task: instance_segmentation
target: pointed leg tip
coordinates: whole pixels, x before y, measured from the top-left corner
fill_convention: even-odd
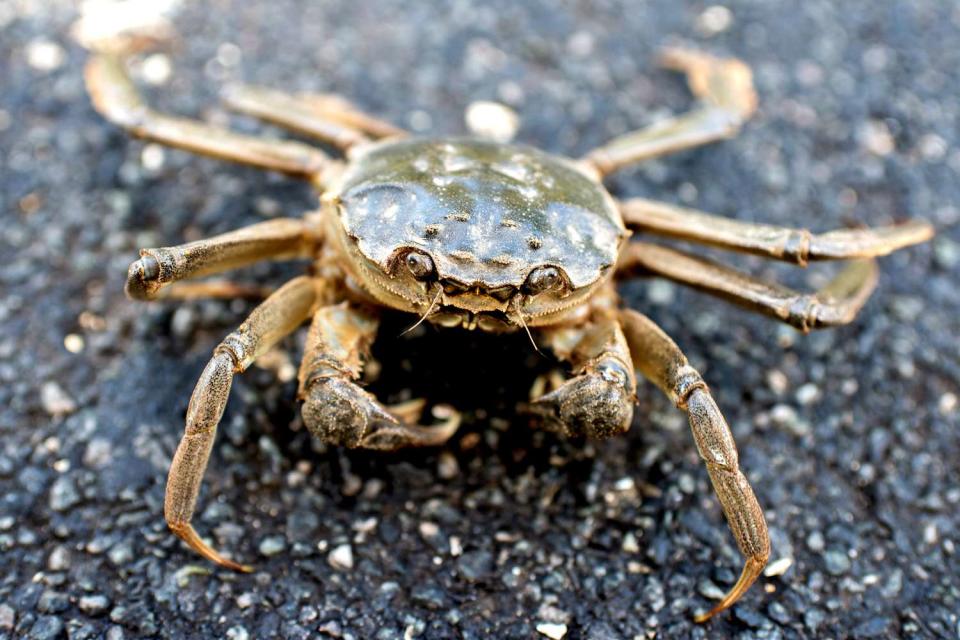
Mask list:
[[[173,533],[187,544],[192,549],[210,561],[225,568],[244,573],[250,573],[255,570],[251,565],[247,565],[236,562],[225,557],[201,539],[191,524],[170,523],[169,526]]]
[[[760,574],[766,564],[768,553],[762,556],[747,558],[740,577],[723,599],[706,613],[694,615],[694,621],[700,624],[708,621],[716,615],[730,608],[739,601],[742,596],[747,592]]]
[[[242,573],[253,573],[255,569],[252,565],[244,564],[239,563],[226,558],[220,555],[216,551],[216,557],[209,558],[217,564],[225,568]]]
[[[693,619],[696,624],[701,624],[705,623],[711,619],[714,613],[712,610],[710,612],[693,615]]]

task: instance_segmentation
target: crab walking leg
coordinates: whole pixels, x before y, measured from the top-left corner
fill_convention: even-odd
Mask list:
[[[625,224],[630,228],[660,235],[757,255],[805,266],[808,261],[833,260],[882,256],[904,247],[929,240],[934,234],[933,227],[925,221],[913,220],[901,224],[871,229],[842,229],[815,235],[805,229],[793,229],[735,220],[661,202],[640,198],[635,198],[619,203]]]
[[[304,98],[265,88],[242,85],[234,85],[225,89],[222,96],[227,105],[234,110],[259,118],[301,134],[314,137],[333,145],[344,151],[358,144],[371,141],[363,132],[379,137],[393,135],[403,135],[404,131],[359,112],[343,99],[332,96],[323,101],[319,98]]]
[[[356,385],[379,325],[378,313],[370,308],[345,302],[335,305],[322,307],[316,311],[311,325],[299,374],[299,397],[303,400],[302,415],[305,423],[312,433],[327,443],[354,448],[358,447],[382,450],[392,450],[409,446],[440,446],[454,434],[460,424],[460,415],[450,407],[437,406],[434,415],[442,420],[440,425],[427,427],[416,424],[424,403],[416,401],[390,409],[379,403],[373,395]]]
[[[541,330],[542,344],[552,350],[557,357],[572,364],[574,376],[556,389],[534,400],[530,409],[545,419],[547,427],[566,436],[610,437],[627,431],[632,421],[636,387],[636,380],[629,350],[618,320],[613,313],[605,311],[582,326],[563,326]]]
[[[732,137],[738,132],[741,126],[756,111],[757,99],[749,67],[739,59],[719,58],[700,52],[679,48],[666,48],[660,52],[659,62],[662,66],[685,73],[692,93],[700,100],[701,106],[686,113],[652,125],[646,128],[617,137],[600,147],[589,152],[583,159],[603,176],[627,165]]]
[[[815,294],[800,293],[780,285],[764,282],[729,267],[662,246],[640,242],[629,243],[622,255],[618,266],[618,276],[657,275],[690,286],[789,324],[804,332],[814,329],[845,324],[853,320],[876,286],[878,274],[876,263],[872,260],[853,260],[825,287]]]
[[[360,130],[375,138],[402,137],[409,135],[409,132],[391,123],[369,115],[361,111],[345,98],[335,94],[302,93],[295,96],[300,102],[322,117],[331,119]]]
[[[730,607],[745,593],[760,574],[770,555],[770,540],[763,512],[748,481],[739,468],[738,453],[731,431],[699,373],[691,366],[678,346],[650,318],[631,310],[622,310],[620,317],[635,365],[644,376],[659,388],[682,410],[686,412],[700,456],[704,462],[730,528],[746,561],[740,577],[723,599],[707,613],[696,616],[696,622],[704,622],[716,614]]]
[[[185,430],[170,467],[165,498],[165,517],[170,529],[196,551],[211,561],[235,570],[250,571],[250,567],[236,563],[222,556],[199,537],[191,523],[203,476],[208,463],[217,428],[225,407],[234,375],[244,371],[254,360],[295,329],[308,318],[320,292],[322,281],[303,276],[292,280],[279,289],[253,311],[244,323],[215,349],[213,357],[201,375],[190,401],[187,413]]]
[[[124,69],[123,63],[119,58],[106,54],[98,54],[91,57],[85,69],[86,85],[94,106],[106,119],[137,137],[204,155],[249,165],[319,182],[322,171],[332,163],[329,157],[320,150],[299,142],[272,140],[239,134],[194,120],[168,116],[151,110],[145,103]]]
[[[283,218],[270,220],[206,239],[172,247],[142,249],[140,258],[129,266],[125,290],[129,298],[144,300],[155,299],[166,285],[189,278],[195,278],[217,273],[265,259],[287,259],[311,256],[321,239],[321,233],[303,220]]]
[[[225,280],[210,280],[199,282],[184,282],[176,283],[162,289],[155,298],[166,300],[226,299],[230,300],[239,299],[261,300],[269,296],[275,289],[265,286],[239,283]]]

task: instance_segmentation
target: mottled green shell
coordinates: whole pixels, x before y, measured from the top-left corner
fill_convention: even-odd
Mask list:
[[[344,174],[339,190],[342,225],[366,257],[386,268],[399,249],[414,246],[433,256],[440,277],[485,287],[520,286],[533,267],[549,264],[563,269],[575,289],[595,282],[615,263],[625,231],[618,211],[604,188],[573,167],[569,161],[526,146],[508,145],[462,138],[404,140],[376,145],[363,153]]]

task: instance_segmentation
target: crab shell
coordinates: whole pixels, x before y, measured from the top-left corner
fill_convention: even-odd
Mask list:
[[[386,275],[392,272],[398,258],[414,247],[432,257],[440,282],[492,290],[522,286],[532,269],[546,265],[558,267],[572,292],[592,287],[611,273],[627,233],[611,196],[570,161],[527,146],[500,144],[465,138],[389,140],[363,149],[341,176],[335,191],[341,229],[360,254]]]

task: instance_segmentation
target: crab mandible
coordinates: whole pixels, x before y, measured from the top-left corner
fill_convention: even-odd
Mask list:
[[[421,403],[386,408],[357,384],[383,307],[406,311],[438,325],[495,332],[536,331],[540,342],[572,367],[572,377],[534,399],[534,410],[556,433],[603,438],[625,432],[631,424],[636,389],[635,368],[686,413],[698,448],[745,563],[738,581],[717,605],[695,618],[701,622],[734,604],[756,580],[768,560],[770,545],[763,513],[740,466],[732,434],[703,380],[673,341],[644,314],[620,307],[614,282],[638,275],[660,276],[711,293],[805,330],[851,322],[876,285],[877,269],[871,258],[931,238],[933,229],[921,220],[873,230],[839,230],[821,234],[736,221],[644,199],[617,202],[602,185],[604,176],[626,165],[733,136],[757,108],[750,70],[743,62],[672,47],[661,52],[662,64],[685,73],[699,105],[687,113],[618,138],[574,161],[524,146],[457,137],[418,138],[358,111],[343,99],[325,95],[292,95],[242,86],[224,94],[230,107],[340,148],[346,160],[336,160],[306,143],[256,138],[154,112],[143,103],[117,56],[94,54],[85,72],[95,109],[131,134],[148,140],[309,180],[320,194],[321,208],[298,219],[275,219],[212,238],[173,247],[145,249],[129,269],[126,290],[131,298],[229,296],[239,289],[224,283],[172,283],[267,259],[310,258],[312,271],[281,286],[216,348],[191,397],[184,434],[170,467],[164,513],[171,530],[204,557],[231,569],[250,571],[205,544],[190,523],[233,377],[305,321],[312,319],[298,378],[303,420],[312,433],[330,444],[386,450],[408,446],[441,445],[455,433],[460,416],[450,407],[434,412],[440,424],[420,426]],[[629,230],[773,258],[802,266],[812,260],[852,260],[824,290],[812,296],[759,281],[739,271],[659,244],[628,240]]]

